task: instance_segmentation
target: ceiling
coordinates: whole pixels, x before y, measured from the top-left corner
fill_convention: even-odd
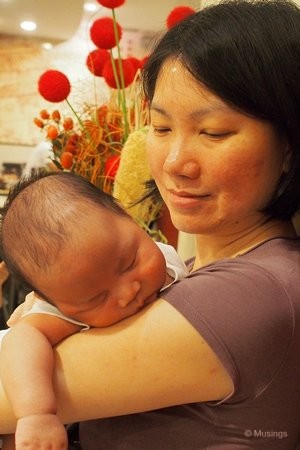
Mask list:
[[[103,7],[95,0],[0,0],[0,33],[8,35],[29,36],[29,32],[23,31],[19,25],[21,21],[26,20],[36,21],[37,25],[36,30],[30,32],[30,37],[34,37],[51,40],[66,40],[72,37],[78,28],[82,20],[92,18],[96,13],[97,17],[107,15],[111,16],[111,11]],[[125,4],[115,10],[117,18],[124,28],[131,29],[147,30],[151,31],[162,28],[166,17],[170,10],[179,5],[185,4],[196,8],[200,6],[202,0],[126,0]],[[95,13],[85,11],[84,6],[86,2],[94,4],[97,10]]]
[[[48,39],[65,40],[71,37],[77,29],[80,23],[83,12],[83,0],[45,0],[41,1],[31,0],[0,0],[0,26],[1,34],[18,35],[24,35],[28,36],[29,32],[22,31],[19,25],[21,21],[34,21],[38,24],[35,31],[30,32],[30,36]]]
[[[71,38],[77,30],[80,24],[93,18],[105,15],[111,16],[111,11],[104,8],[95,0],[0,0],[0,33],[6,35],[29,36],[29,32],[22,31],[19,25],[22,20],[33,20],[37,22],[37,27],[35,31],[30,32],[30,37],[35,37],[52,41],[63,41]],[[154,31],[163,29],[167,15],[175,6],[186,5],[196,8],[213,3],[218,3],[219,0],[126,0],[123,6],[116,9],[117,20],[121,23],[123,28],[148,31]],[[96,5],[96,13],[85,12],[84,5],[87,2]],[[295,1],[300,7],[300,0]]]

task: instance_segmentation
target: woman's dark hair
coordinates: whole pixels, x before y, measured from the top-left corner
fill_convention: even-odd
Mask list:
[[[62,249],[74,244],[74,235],[86,232],[77,228],[81,218],[88,217],[92,208],[96,209],[109,210],[119,215],[128,216],[124,209],[120,206],[114,198],[101,190],[84,178],[71,172],[46,172],[41,170],[28,177],[22,178],[10,191],[4,206],[0,210],[0,232],[0,254],[10,273],[16,277],[25,286],[38,292],[31,279],[28,267],[32,268],[38,268],[45,271],[57,260],[57,256]]]
[[[264,209],[265,213],[276,218],[288,219],[298,210],[300,202],[300,49],[300,8],[288,0],[232,0],[208,7],[190,16],[173,27],[160,39],[149,58],[143,70],[143,87],[147,99],[151,102],[154,94],[157,79],[161,69],[167,59],[174,58],[178,59],[193,77],[232,107],[246,114],[270,122],[288,141],[290,152],[290,168],[281,178],[272,199]]]

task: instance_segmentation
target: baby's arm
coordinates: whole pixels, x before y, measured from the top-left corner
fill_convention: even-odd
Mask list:
[[[7,395],[10,400],[15,414],[18,420],[16,430],[16,449],[23,447],[29,449],[67,449],[67,437],[65,429],[56,414],[56,400],[52,386],[53,362],[53,352],[52,347],[66,337],[79,331],[80,327],[57,317],[44,314],[30,314],[19,320],[11,329],[3,339],[0,354],[0,374]]]

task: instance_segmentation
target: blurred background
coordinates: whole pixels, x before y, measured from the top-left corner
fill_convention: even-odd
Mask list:
[[[0,165],[4,162],[25,162],[31,150],[41,139],[41,131],[31,122],[41,108],[54,108],[37,94],[37,80],[46,69],[56,69],[65,73],[71,81],[72,87],[70,99],[73,105],[92,100],[96,88],[99,101],[105,94],[105,87],[100,79],[94,79],[85,64],[87,54],[95,48],[89,37],[89,29],[94,20],[102,16],[111,16],[111,11],[103,7],[95,0],[84,1],[80,0],[0,0]],[[116,9],[117,20],[123,28],[123,34],[120,45],[123,57],[134,56],[140,59],[147,54],[155,36],[166,29],[165,22],[168,14],[175,6],[186,5],[197,9],[202,7],[204,0],[163,0],[127,0],[122,6]],[[32,21],[36,24],[36,29],[28,29]],[[66,105],[58,104],[62,110]],[[213,1],[205,1],[205,4],[214,3]]]

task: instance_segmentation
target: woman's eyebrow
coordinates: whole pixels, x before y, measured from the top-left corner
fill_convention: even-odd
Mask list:
[[[197,109],[198,110],[190,111],[188,115],[190,119],[195,120],[200,118],[208,114],[215,112],[228,112],[229,108],[227,105],[221,102],[215,102],[209,106]],[[171,116],[165,109],[154,103],[152,103],[150,107],[150,110],[162,115],[166,117],[167,118],[171,118]]]
[[[150,108],[151,111],[154,111],[168,118],[170,117],[170,116],[165,109],[164,109],[160,107],[154,103],[151,103]]]

